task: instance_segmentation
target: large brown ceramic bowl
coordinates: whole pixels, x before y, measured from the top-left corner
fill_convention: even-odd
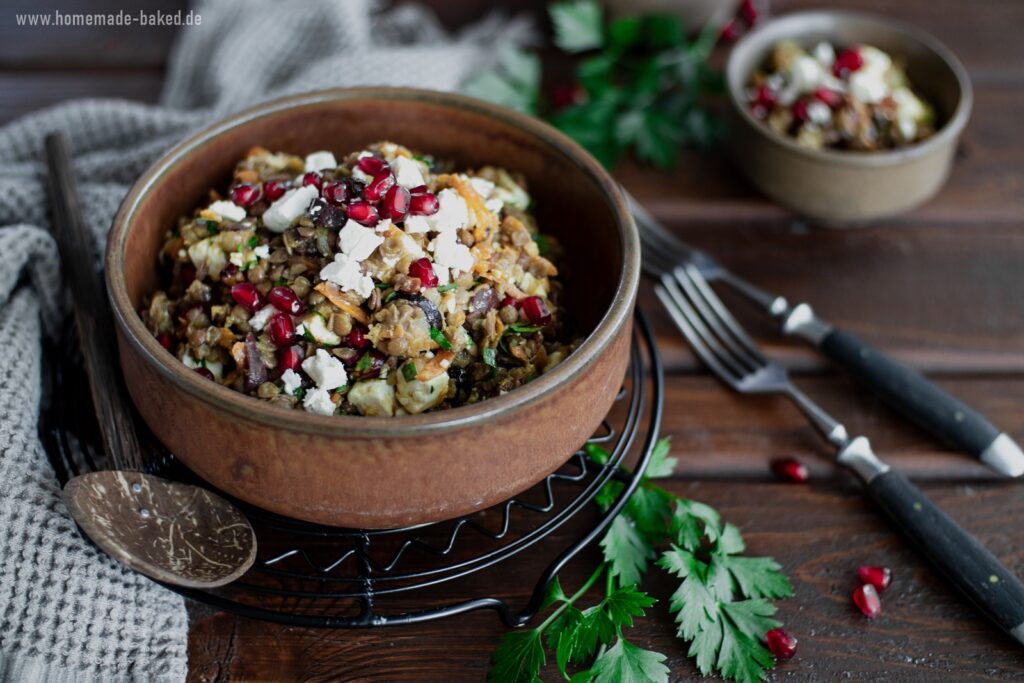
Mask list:
[[[727,60],[726,77],[732,115],[729,146],[739,167],[756,187],[773,199],[821,225],[840,227],[861,225],[907,211],[933,197],[947,180],[960,136],[968,120],[972,103],[972,89],[966,72],[953,53],[932,36],[912,26],[886,18],[843,11],[810,11],[786,15],[769,21],[736,44]],[[839,46],[870,44],[903,61],[912,86],[935,107],[939,126],[936,134],[919,143],[892,151],[863,152],[827,149],[815,150],[799,146],[793,139],[779,134],[751,115],[744,93],[755,70],[764,64],[777,42],[790,39],[808,47],[825,40]]]
[[[107,245],[106,278],[118,330],[121,363],[130,393],[147,424],[176,456],[203,478],[229,494],[283,515],[333,525],[380,528],[435,521],[466,514],[509,498],[555,471],[594,431],[608,411],[624,377],[631,337],[632,317],[639,277],[639,249],[636,229],[614,182],[593,158],[565,136],[538,120],[461,96],[406,89],[337,89],[281,99],[249,110],[205,130],[172,149],[137,181],[117,214]],[[209,188],[227,186],[234,163],[255,145],[302,155],[325,147],[343,154],[384,138],[468,167],[496,164],[526,175],[542,229],[557,236],[565,247],[562,269],[566,305],[586,341],[554,370],[503,396],[446,411],[393,418],[318,415],[282,409],[208,381],[186,368],[148,333],[137,313],[145,296],[160,286],[155,260],[166,230],[204,199]]]

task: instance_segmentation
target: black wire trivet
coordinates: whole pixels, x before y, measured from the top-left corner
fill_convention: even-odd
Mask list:
[[[597,463],[580,450],[572,455],[564,466],[531,489],[499,505],[452,521],[388,530],[356,530],[324,526],[287,518],[228,497],[248,516],[256,533],[259,549],[254,567],[237,581],[220,589],[204,590],[167,586],[187,597],[244,616],[300,626],[327,627],[360,627],[415,623],[483,609],[493,609],[507,626],[521,626],[538,613],[555,574],[606,529],[638,484],[658,436],[663,399],[663,379],[661,363],[650,327],[638,310],[629,370],[614,406],[590,442],[600,444],[612,455],[607,463]],[[48,352],[48,388],[41,429],[43,440],[61,484],[73,476],[105,467],[97,427],[72,325],[68,325],[62,343]],[[535,554],[520,557],[515,577],[534,583],[530,599],[520,611],[512,609],[483,571],[530,548]],[[602,486],[614,477],[625,485],[609,510],[571,532],[564,525],[584,509],[596,513],[592,501]],[[209,487],[163,449],[148,470],[161,476]],[[526,566],[553,556],[535,580],[528,576]],[[622,465],[631,452],[638,452],[632,472]],[[513,587],[504,589],[505,594],[522,594]],[[642,433],[642,445],[633,448]]]

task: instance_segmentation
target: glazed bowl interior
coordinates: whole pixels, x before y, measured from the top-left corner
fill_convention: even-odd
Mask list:
[[[151,363],[189,393],[250,418],[299,428],[338,433],[393,433],[397,430],[441,428],[448,423],[480,418],[541,397],[597,357],[631,312],[639,275],[639,250],[634,228],[615,187],[596,162],[560,133],[533,119],[461,96],[402,89],[378,88],[327,91],[289,98],[248,111],[202,132],[169,153],[139,181],[123,205],[112,231],[107,254],[108,285],[116,316],[131,344],[138,345]],[[301,155],[321,149],[333,150],[339,157],[379,140],[391,140],[466,169],[494,165],[525,175],[541,231],[555,236],[565,249],[558,261],[566,308],[585,342],[563,363],[526,386],[475,405],[402,418],[326,417],[281,409],[210,382],[188,371],[147,332],[137,312],[147,296],[165,284],[155,264],[167,230],[205,201],[211,188],[226,189],[236,162],[254,145]]]
[[[936,39],[912,26],[884,18],[844,11],[812,11],[785,15],[771,21],[742,39],[730,55],[726,71],[729,96],[737,113],[744,121],[769,135],[783,145],[805,155],[828,159],[832,162],[871,165],[883,165],[899,158],[924,153],[947,142],[947,138],[958,136],[968,117],[971,103],[971,88],[966,72],[954,55]],[[806,49],[821,41],[827,41],[838,47],[868,44],[887,52],[904,65],[913,88],[935,108],[937,121],[936,134],[912,146],[890,151],[813,150],[799,145],[789,137],[777,134],[751,114],[744,93],[754,72],[766,64],[775,45],[784,40],[794,40]]]

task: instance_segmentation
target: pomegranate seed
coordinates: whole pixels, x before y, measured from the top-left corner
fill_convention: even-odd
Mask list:
[[[288,180],[268,180],[263,183],[263,194],[266,199],[270,201],[274,201],[282,197],[289,188],[290,184]]]
[[[209,380],[215,380],[215,377],[212,372],[208,368],[202,367],[193,369],[195,373]]]
[[[288,369],[298,372],[301,366],[304,356],[300,345],[293,345],[278,349],[277,353],[278,363],[278,369],[281,374]]]
[[[409,213],[413,215],[429,216],[436,214],[439,209],[439,204],[435,195],[431,193],[427,192],[422,194],[418,194],[412,193],[409,208]]]
[[[296,336],[295,328],[290,315],[283,313],[276,313],[270,320],[268,326],[268,333],[271,340],[278,347],[291,345],[295,340]]]
[[[367,201],[375,203],[380,201],[395,183],[395,177],[389,170],[385,170],[375,176],[365,188],[363,194],[364,197]]]
[[[423,185],[415,186],[409,190],[412,195],[421,195],[429,193],[429,189],[427,185]]]
[[[161,333],[157,338],[159,342],[163,347],[169,351],[173,351],[172,347],[173,343],[170,335],[166,333]]]
[[[384,365],[386,358],[384,354],[374,349],[370,349],[353,362],[352,369],[349,370],[349,377],[354,380],[358,380],[378,377]],[[360,366],[360,363],[365,363],[362,358],[367,355],[369,359],[369,367],[365,369],[354,369]]]
[[[235,263],[228,263],[221,271],[221,280],[227,284],[234,284],[239,279],[240,269]]]
[[[862,584],[853,592],[853,601],[866,618],[872,619],[876,617],[881,613],[882,609],[880,598],[877,591],[873,585],[869,584]]]
[[[771,469],[775,476],[781,480],[793,483],[805,483],[809,478],[809,473],[807,467],[801,462],[795,458],[788,457],[784,458],[773,459],[770,464]]]
[[[551,320],[551,315],[541,298],[537,296],[531,296],[523,299],[521,303],[522,310],[528,321],[536,325],[545,325]]]
[[[380,219],[379,213],[375,207],[367,202],[363,201],[353,201],[348,208],[348,217],[360,224],[365,226],[372,227],[376,225]]]
[[[836,77],[840,77],[847,76],[851,73],[855,72],[861,68],[864,62],[859,50],[853,49],[846,49],[837,56],[833,65],[833,72]]]
[[[831,108],[835,109],[841,105],[843,101],[842,96],[839,92],[834,91],[824,87],[820,87],[815,90],[814,95],[815,99],[819,100]]]
[[[347,338],[348,345],[355,349],[360,350],[366,347],[368,343],[364,335],[366,330],[364,328],[357,326],[353,326]]]
[[[507,294],[501,302],[499,308],[503,308],[506,306],[512,306],[518,309],[521,305],[519,301]]]
[[[360,158],[357,162],[358,168],[366,174],[374,177],[386,170],[390,170],[389,165],[380,158],[373,156],[366,156]]]
[[[340,206],[349,199],[349,187],[347,183],[343,181],[331,181],[324,184],[321,191],[321,195],[326,201],[335,206]]]
[[[248,207],[260,199],[263,193],[260,185],[244,184],[240,184],[231,188],[230,195],[231,200],[237,205],[243,207]]]
[[[254,284],[247,282],[242,282],[232,286],[231,291],[231,295],[235,302],[252,313],[262,306],[262,297]]]
[[[809,117],[808,110],[808,103],[804,100],[797,100],[792,107],[792,112],[796,120],[802,122],[807,121]]]
[[[382,214],[396,222],[403,221],[409,210],[411,198],[411,192],[396,183],[387,192],[381,207]]]
[[[317,172],[308,172],[303,175],[302,182],[302,186],[312,186],[319,190],[321,189],[323,180],[321,175]]]
[[[180,265],[179,274],[183,285],[186,289],[195,280],[197,273],[195,265],[191,263],[184,263]]]
[[[768,648],[777,660],[783,661],[791,659],[795,654],[798,640],[790,635],[781,628],[775,628],[770,630],[765,634],[765,638]]]
[[[420,278],[421,287],[425,288],[436,287],[438,283],[438,278],[433,269],[430,260],[424,257],[410,264],[408,273],[410,277]]]
[[[753,4],[752,0],[743,0],[743,1],[740,7],[740,15],[750,26],[754,25],[757,21],[759,14]]]
[[[724,25],[720,33],[720,39],[729,42],[736,41],[742,33],[742,29],[738,20],[732,19]]]
[[[304,305],[295,292],[290,287],[284,286],[276,286],[269,291],[268,296],[269,302],[282,312],[297,315],[304,310]]]
[[[777,96],[775,92],[766,85],[762,85],[757,88],[755,96],[755,104],[768,108],[769,108],[775,105],[777,101]]]
[[[858,576],[863,584],[869,584],[875,588],[877,592],[882,592],[891,584],[892,578],[892,572],[888,567],[878,566],[860,566],[858,569]]]

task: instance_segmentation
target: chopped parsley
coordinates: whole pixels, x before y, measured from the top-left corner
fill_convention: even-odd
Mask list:
[[[293,393],[293,395],[296,399],[301,400],[303,399],[306,393],[306,389],[303,387],[297,387]]]
[[[274,287],[275,286],[283,286],[288,285],[288,281],[285,279],[278,279],[273,282]]]
[[[374,284],[374,288],[385,290],[383,289],[387,289],[392,286],[388,283],[382,282],[378,282]]]
[[[393,290],[384,297],[383,302],[388,303],[398,296],[398,290]]]
[[[497,362],[496,357],[497,353],[495,348],[491,347],[483,348],[482,357],[484,363],[492,368],[497,369]]]
[[[405,381],[409,382],[414,381],[418,373],[417,369],[414,363],[411,361],[402,366],[401,370]]]
[[[208,220],[204,220],[207,230],[210,235],[215,235],[219,234],[219,229],[217,221]]]
[[[250,248],[254,248],[258,245],[259,241],[259,240],[258,236],[254,235],[248,240],[247,244]]]
[[[373,365],[373,359],[369,352],[365,352],[354,367],[355,371],[360,372],[365,372],[370,370]]]
[[[435,327],[431,327],[430,335],[433,341],[437,343],[443,350],[451,350],[452,346],[448,339],[444,336],[443,332]]]
[[[452,290],[458,287],[457,283],[453,282],[447,283],[436,288],[439,293],[444,293]]]
[[[543,326],[525,324],[523,323],[512,323],[506,327],[504,331],[505,333],[524,334],[533,334],[543,329]]]

